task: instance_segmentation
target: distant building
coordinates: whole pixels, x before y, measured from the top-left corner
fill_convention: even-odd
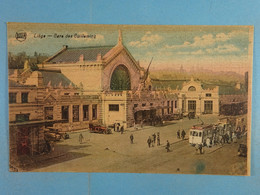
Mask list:
[[[177,90],[179,107],[182,111],[184,114],[192,112],[198,115],[205,114],[219,114],[219,88],[217,85],[215,88],[209,89],[204,89],[201,82],[200,81],[196,81],[195,82],[193,78],[188,82],[184,82],[181,89]]]

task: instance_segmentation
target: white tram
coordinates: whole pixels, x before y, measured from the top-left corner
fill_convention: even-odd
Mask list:
[[[210,138],[212,137],[213,125],[195,125],[190,129],[189,134],[189,143],[192,145],[200,144],[204,145],[208,137]]]

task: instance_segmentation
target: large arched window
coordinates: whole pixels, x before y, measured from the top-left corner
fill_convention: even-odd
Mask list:
[[[188,91],[196,91],[196,88],[194,86],[190,86],[188,89]]]
[[[123,65],[118,65],[112,74],[110,82],[110,89],[113,90],[130,90],[131,88],[131,83],[129,73],[127,68]]]

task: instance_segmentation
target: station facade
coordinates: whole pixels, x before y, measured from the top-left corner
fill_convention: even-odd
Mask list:
[[[137,123],[148,122],[157,117],[163,117],[163,115],[174,113],[174,110],[177,109],[177,95],[173,92],[165,90],[154,90],[149,82],[147,70],[143,69],[123,44],[122,35],[119,33],[118,43],[114,46],[94,47],[72,48],[65,46],[57,53],[45,61],[40,67],[42,70],[47,69],[58,69],[77,86],[82,89],[82,93],[85,94],[97,95],[101,100],[101,104],[99,112],[100,114],[99,122],[107,126],[117,123],[123,124],[125,127],[130,127]]]

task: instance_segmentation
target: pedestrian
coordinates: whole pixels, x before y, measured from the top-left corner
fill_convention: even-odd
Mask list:
[[[143,119],[141,122],[141,128],[143,128]]]
[[[123,125],[120,129],[121,133],[122,135],[124,131],[124,129]]]
[[[131,144],[133,144],[134,137],[132,133],[130,136]]]
[[[199,144],[199,150],[200,154],[203,154],[203,151],[202,144]]]
[[[214,146],[215,144],[215,139],[213,135],[210,139],[211,141],[210,142],[211,146]]]
[[[121,123],[117,123],[117,132],[119,132],[120,124]]]
[[[149,149],[151,145],[151,140],[152,142],[150,135],[147,141]]]
[[[151,146],[154,147],[154,141],[155,140],[151,139]]]
[[[167,139],[166,149],[168,153],[170,150],[170,144],[168,140]]]
[[[211,138],[207,137],[206,142],[207,147],[209,148],[210,146],[210,139]]]
[[[185,133],[184,128],[181,133],[182,139],[184,139],[186,134],[186,131]]]
[[[178,130],[177,133],[177,138],[180,139],[180,130]]]
[[[196,147],[196,154],[203,154],[202,144],[196,144],[195,149]]]
[[[232,132],[232,139],[234,143],[237,143],[237,140],[235,132]]]
[[[161,145],[160,144],[160,136],[158,131],[157,136],[157,146]]]
[[[233,136],[232,138],[233,132],[231,130],[229,136],[230,137],[230,141],[233,142]]]
[[[156,142],[156,134],[154,132],[153,137],[153,141],[155,145]]]
[[[79,139],[79,143],[82,144],[83,140],[83,136],[80,132]]]
[[[223,145],[224,139],[223,140],[223,135],[219,135],[219,142],[222,146]]]
[[[137,130],[138,129],[135,122],[134,123],[134,130]]]
[[[229,143],[229,135],[226,133],[225,135],[226,143]]]

